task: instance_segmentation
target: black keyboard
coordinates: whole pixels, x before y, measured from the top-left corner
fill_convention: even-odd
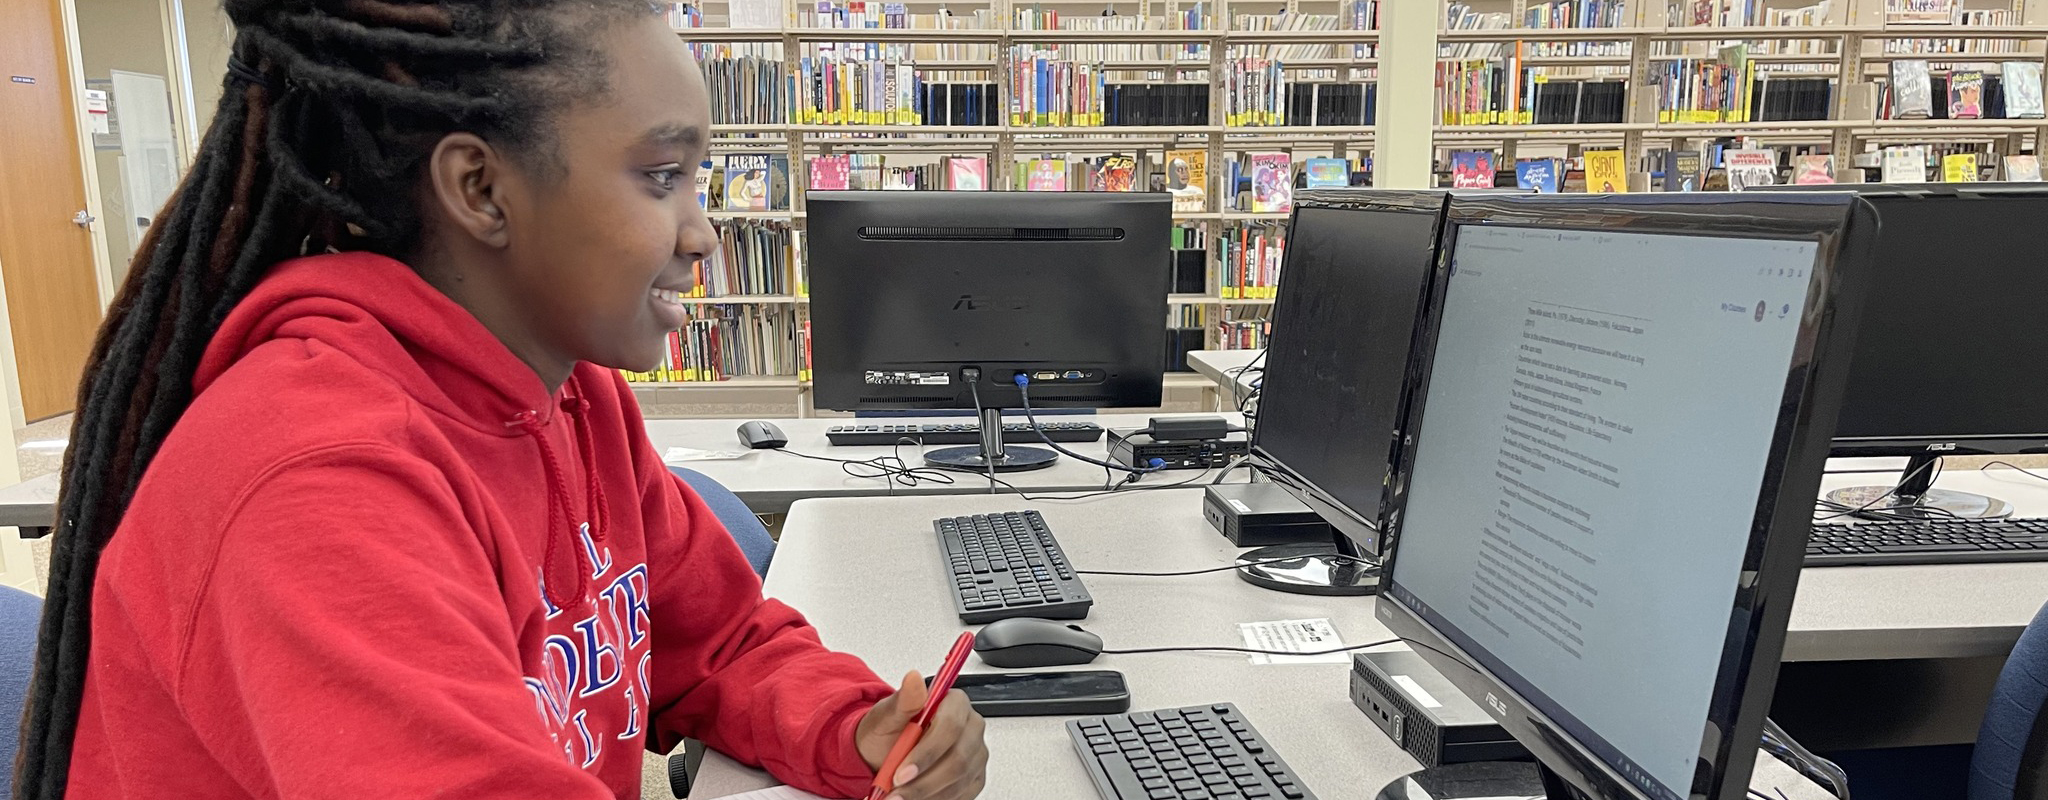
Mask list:
[[[955,589],[955,606],[963,623],[980,624],[1011,617],[1034,617],[1050,619],[1084,619],[1093,601],[1038,511],[1025,511],[938,519],[933,522]]]
[[[1813,524],[1806,551],[1805,566],[1821,566],[1983,563],[2048,560],[2048,518],[1989,520],[1928,519],[1880,520]]]
[[[1103,800],[1312,800],[1314,796],[1232,704],[1219,704],[1068,721],[1067,729]]]
[[[962,424],[861,425],[833,426],[827,430],[828,441],[834,446],[892,446],[907,438],[929,445],[967,445],[980,443],[980,429],[978,424]],[[1081,443],[1097,441],[1103,436],[1104,428],[1093,423],[1079,422],[1041,422],[1047,438],[1060,443]],[[1026,444],[1044,441],[1028,423],[1005,423],[1002,427],[1004,444]]]

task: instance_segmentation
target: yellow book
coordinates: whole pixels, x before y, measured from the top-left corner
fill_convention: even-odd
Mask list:
[[[1619,150],[1592,150],[1583,152],[1586,180],[1586,192],[1591,193],[1627,193],[1628,187],[1624,152]]]
[[[1520,111],[1517,117],[1517,124],[1527,125],[1533,123],[1533,112],[1527,111]]]
[[[1943,182],[1957,183],[1978,181],[1979,171],[1976,153],[1971,153],[1943,155],[1942,162]]]
[[[1658,122],[1662,124],[1667,124],[1672,122],[1674,118],[1674,112],[1670,110],[1661,110],[1659,113]]]
[[[809,369],[800,369],[797,374],[798,380],[802,382],[808,382],[812,380],[812,371]]]
[[[1240,291],[1237,287],[1225,286],[1220,289],[1221,295],[1223,299],[1240,299]]]

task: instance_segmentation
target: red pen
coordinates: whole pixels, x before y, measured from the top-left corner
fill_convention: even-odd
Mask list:
[[[930,686],[927,701],[911,724],[907,725],[887,755],[876,775],[868,800],[883,800],[894,789],[893,776],[928,727],[945,697],[951,690],[971,651],[974,638],[973,632],[963,632],[950,650],[940,671]]]

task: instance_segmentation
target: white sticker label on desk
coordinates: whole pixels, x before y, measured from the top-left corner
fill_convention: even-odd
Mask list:
[[[1410,677],[1406,675],[1393,675],[1389,677],[1417,701],[1427,708],[1441,708],[1442,704]]]
[[[1240,623],[1239,628],[1247,647],[1253,649],[1295,653],[1322,653],[1318,655],[1278,655],[1254,654],[1250,657],[1253,664],[1261,665],[1278,664],[1345,664],[1350,662],[1350,655],[1345,652],[1323,653],[1321,652],[1345,647],[1328,618],[1261,622]]]

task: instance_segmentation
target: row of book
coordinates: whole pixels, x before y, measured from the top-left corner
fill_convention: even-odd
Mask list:
[[[2040,118],[2044,117],[2042,67],[2039,62],[2011,61],[1999,63],[2000,73],[1992,76],[1981,70],[1954,70],[1944,74],[1935,74],[1926,60],[1906,59],[1892,62],[1880,112],[1888,119],[1917,119]],[[1936,103],[1937,96],[1946,102]]]
[[[1888,0],[1886,7],[1886,23],[1897,25],[1923,24],[1944,25],[2011,25],[2020,23],[2019,15],[2015,9],[1968,9],[1958,0]]]
[[[712,124],[783,124],[787,119],[786,107],[790,101],[783,92],[792,85],[781,59],[747,55],[735,57],[700,58],[708,89]]]
[[[1811,27],[1826,23],[1833,4],[1832,0],[1822,0],[1814,5],[1797,8],[1773,8],[1764,0],[1690,0],[1690,7],[1680,12],[1674,1],[1669,18],[1674,25],[1741,27]]]
[[[1218,348],[1228,350],[1265,348],[1269,325],[1263,318],[1247,320],[1228,320],[1217,323]]]
[[[1349,0],[1341,10],[1350,12],[1337,14],[1282,13],[1274,15],[1238,14],[1233,19],[1232,30],[1254,32],[1270,31],[1294,32],[1354,30],[1366,31],[1377,29],[1378,4],[1369,0]],[[1347,45],[1296,43],[1255,48],[1253,55],[1284,61],[1322,59],[1373,57],[1378,53],[1372,44],[1362,43]],[[1359,27],[1362,23],[1372,27]]]
[[[1438,63],[1436,73],[1437,101],[1443,125],[1488,125],[1622,123],[1627,105],[1627,81],[1608,79],[1553,79],[1540,68],[1521,66],[1519,57],[1498,58]]]
[[[1284,256],[1287,231],[1285,222],[1241,222],[1224,226],[1216,238],[1217,277],[1220,296],[1225,299],[1271,299],[1276,297],[1280,271]]]
[[[692,297],[721,297],[755,295],[790,295],[802,245],[801,231],[793,228],[786,222],[763,220],[723,220],[716,223],[721,247],[695,265],[696,287]]]
[[[687,382],[720,381],[742,376],[802,376],[799,369],[808,362],[807,325],[800,326],[791,307],[736,304],[715,304],[692,308],[691,316],[679,330],[669,333],[668,349],[659,365],[651,371],[623,373],[628,382]]]

